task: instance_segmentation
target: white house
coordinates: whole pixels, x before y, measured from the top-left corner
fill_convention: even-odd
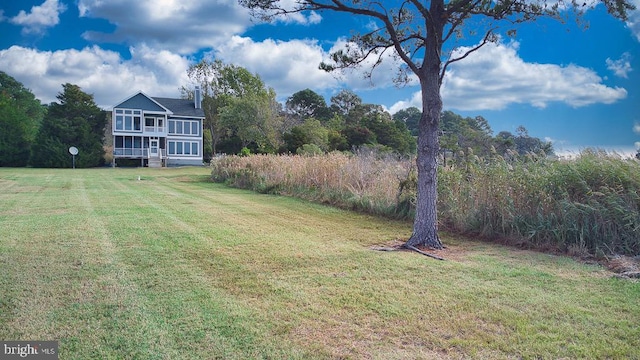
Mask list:
[[[152,97],[141,92],[129,97],[113,107],[112,120],[112,133],[114,141],[113,154],[114,166],[118,159],[140,159],[141,166],[155,167],[189,165],[203,165],[203,123],[205,116],[201,104],[201,93],[200,88],[196,86],[194,100]]]

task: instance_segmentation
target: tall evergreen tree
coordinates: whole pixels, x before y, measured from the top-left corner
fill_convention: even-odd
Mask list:
[[[29,158],[30,148],[42,119],[45,110],[35,96],[19,82],[0,70],[0,166],[22,167],[26,166]]]
[[[94,167],[104,164],[103,136],[106,123],[106,113],[100,109],[95,103],[92,95],[84,93],[79,86],[67,83],[63,85],[63,92],[58,94],[57,98],[59,102],[50,104],[48,112],[44,119],[32,150],[30,163],[35,167],[72,167],[71,156],[68,151],[69,147],[74,146],[79,150],[75,163],[77,167]]]

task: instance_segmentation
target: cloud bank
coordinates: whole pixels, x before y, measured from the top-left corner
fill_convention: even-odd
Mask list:
[[[564,103],[573,107],[580,107],[599,103],[610,104],[625,98],[628,91],[619,87],[609,87],[603,83],[603,79],[590,69],[571,64],[566,66],[525,62],[518,54],[519,42],[487,44],[464,60],[451,65],[445,77],[441,93],[443,98],[445,108],[460,110],[501,110],[512,104],[527,104],[539,108],[545,108],[551,103]],[[394,112],[408,106],[420,105],[420,95],[418,91],[412,98],[394,104],[390,110]],[[464,52],[468,48],[461,48],[457,51]]]

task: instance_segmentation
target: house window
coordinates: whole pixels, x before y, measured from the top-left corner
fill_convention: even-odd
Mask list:
[[[199,130],[200,122],[191,120],[169,120],[169,134],[199,136],[200,132]]]
[[[180,155],[199,156],[199,142],[183,141],[168,141],[168,155]]]
[[[140,132],[142,128],[141,127],[142,111],[140,110],[116,109],[115,112],[115,130],[120,131],[133,131]]]

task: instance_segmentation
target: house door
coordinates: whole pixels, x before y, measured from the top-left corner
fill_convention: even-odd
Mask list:
[[[150,157],[154,157],[157,158],[158,156],[158,145],[159,143],[157,139],[151,139],[150,142],[149,149],[150,153]]]

